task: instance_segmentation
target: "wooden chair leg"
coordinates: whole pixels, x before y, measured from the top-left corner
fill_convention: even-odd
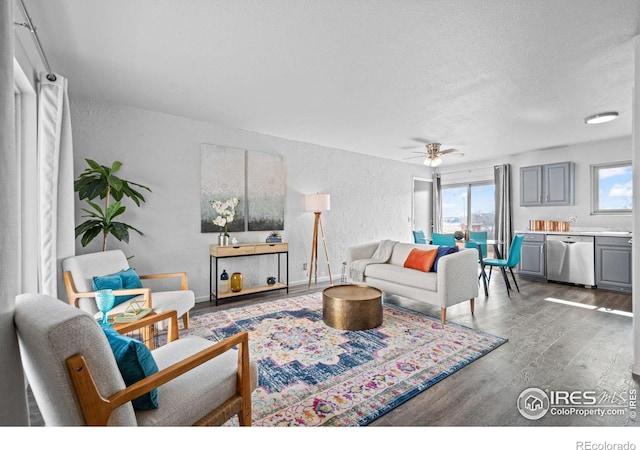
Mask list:
[[[184,330],[189,328],[189,311],[185,312],[183,316],[182,317]]]
[[[474,315],[475,298],[471,298],[470,300],[470,304],[471,314]]]
[[[446,308],[442,307],[441,308],[441,323],[444,325],[446,322]]]

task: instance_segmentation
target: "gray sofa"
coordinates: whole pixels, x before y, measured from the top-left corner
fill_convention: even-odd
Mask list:
[[[470,301],[471,313],[474,313],[474,300],[478,293],[478,254],[476,249],[461,249],[457,252],[443,256],[439,259],[437,272],[424,272],[404,267],[404,263],[411,250],[415,248],[422,250],[437,248],[439,246],[395,242],[390,244],[390,255],[387,261],[382,263],[388,254],[380,259],[379,242],[374,242],[350,247],[347,251],[347,267],[351,269],[356,265],[363,270],[358,281],[377,288],[388,294],[393,294],[440,307],[442,324],[446,323],[446,308],[465,301]],[[360,263],[353,264],[356,260]]]

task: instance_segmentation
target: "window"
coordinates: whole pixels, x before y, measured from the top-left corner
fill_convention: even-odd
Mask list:
[[[472,231],[487,231],[489,239],[494,239],[495,215],[495,185],[491,182],[460,184],[442,188],[442,214],[443,220],[442,233],[452,233],[459,230],[464,232],[468,229]]]
[[[633,178],[631,162],[623,162],[595,165],[591,166],[591,184],[592,188],[591,211],[592,215],[621,214],[631,214],[633,199],[632,184]]]

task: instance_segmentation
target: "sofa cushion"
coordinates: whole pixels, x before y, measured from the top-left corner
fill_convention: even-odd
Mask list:
[[[431,272],[424,272],[417,270],[405,268],[401,266],[390,264],[369,264],[365,270],[365,282],[367,278],[373,278],[399,284],[432,291],[437,291],[437,273]]]
[[[404,243],[398,242],[394,247],[391,257],[388,263],[402,267],[405,261],[412,249],[416,248],[420,250],[425,250],[436,249],[439,247],[434,245],[426,244],[422,244]]]
[[[438,262],[441,257],[449,254],[458,252],[459,248],[456,246],[440,246],[437,250],[437,254],[431,269],[432,272],[437,272]]]
[[[403,267],[418,270],[425,272],[431,271],[431,269],[438,253],[438,249],[422,250],[412,249],[404,263]]]

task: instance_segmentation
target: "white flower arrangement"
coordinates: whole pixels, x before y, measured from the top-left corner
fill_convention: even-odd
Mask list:
[[[232,198],[223,202],[219,200],[214,200],[210,202],[211,205],[218,214],[218,216],[213,220],[213,224],[220,227],[220,235],[229,236],[227,229],[229,223],[233,221],[235,216],[235,208],[239,202],[237,198]]]

